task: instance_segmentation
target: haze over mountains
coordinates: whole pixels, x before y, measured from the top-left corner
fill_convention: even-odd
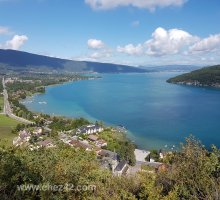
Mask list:
[[[202,66],[190,65],[165,65],[161,66],[142,66],[139,68],[145,69],[149,71],[155,72],[159,72],[174,71],[174,72],[176,71],[187,72],[202,68]]]
[[[202,67],[187,65],[174,65],[160,66],[140,67],[136,67],[124,65],[105,63],[94,62],[84,61],[76,61],[46,56],[29,53],[20,51],[12,50],[8,50],[0,49],[0,69],[1,73],[6,73],[10,71],[15,72],[23,72],[21,71],[28,72],[73,72],[71,73],[79,72],[83,72],[106,73],[140,73],[147,72],[170,71],[191,71]]]

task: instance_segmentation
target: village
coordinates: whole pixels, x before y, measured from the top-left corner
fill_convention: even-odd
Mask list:
[[[105,132],[106,129],[111,130],[113,133],[122,131],[121,127],[109,128],[102,125],[97,124],[90,124],[81,126],[75,129],[58,131],[55,138],[53,135],[52,130],[50,127],[53,122],[52,118],[47,119],[41,117],[41,127],[33,124],[26,127],[22,128],[18,131],[18,136],[14,138],[13,143],[14,146],[27,148],[31,151],[36,151],[42,148],[56,148],[60,144],[67,145],[73,148],[80,149],[87,151],[94,152],[100,164],[100,166],[111,171],[113,175],[119,176],[124,175],[134,175],[138,172],[141,171],[156,172],[167,167],[166,165],[160,162],[155,162],[155,160],[150,157],[151,152],[149,151],[141,150],[136,148],[134,151],[135,159],[136,162],[134,166],[129,165],[128,161],[121,159],[119,155],[115,150],[113,151],[108,150],[108,143],[106,140],[102,139],[101,135]],[[158,155],[162,159],[164,155],[161,151]],[[35,118],[39,118],[40,116],[35,115]]]
[[[76,149],[80,149],[94,153],[101,167],[110,170],[112,174],[117,176],[126,175],[135,175],[138,171],[156,172],[161,169],[163,170],[169,167],[162,162],[165,154],[161,151],[155,151],[153,152],[139,149],[126,138],[126,129],[122,124],[115,127],[107,127],[97,122],[94,124],[84,119],[67,119],[64,117],[59,117],[33,113],[30,112],[19,103],[14,102],[11,106],[13,111],[20,116],[24,117],[29,115],[24,113],[26,112],[31,116],[32,122],[25,125],[19,125],[14,131],[17,136],[13,140],[13,146],[21,148],[27,148],[31,151],[36,151],[42,148],[57,148],[60,144],[69,146]],[[24,80],[16,78],[7,78],[3,85],[17,83],[19,82],[29,84],[35,83],[31,80]],[[19,88],[12,92],[11,93],[11,99],[20,99],[22,94],[28,90]],[[22,109],[23,115],[19,115]]]

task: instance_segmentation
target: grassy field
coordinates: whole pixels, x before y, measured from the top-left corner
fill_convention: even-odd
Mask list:
[[[12,134],[11,131],[18,123],[18,122],[4,115],[0,115],[0,140],[1,140],[0,142],[4,142],[7,145],[11,145],[14,137],[16,137],[16,135]]]
[[[3,112],[3,108],[4,104],[3,96],[0,94],[0,113]]]

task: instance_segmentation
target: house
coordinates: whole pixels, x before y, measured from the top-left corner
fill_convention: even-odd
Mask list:
[[[103,150],[99,147],[94,147],[93,149],[95,152],[97,156],[101,150],[102,151]]]
[[[101,139],[100,139],[95,142],[95,143],[97,147],[102,147],[107,146],[107,142],[105,140]]]
[[[101,159],[100,162],[101,167],[105,169],[111,170],[111,163],[109,159],[110,158],[103,158],[105,159]]]
[[[72,140],[68,143],[72,146],[77,146],[79,142],[80,141],[73,139],[75,140]]]
[[[92,150],[92,146],[83,142],[82,142],[78,140],[71,140],[69,143],[70,145],[76,147],[86,149],[84,150],[88,151]]]
[[[38,127],[34,129],[33,134],[37,135],[38,136],[42,135],[43,130],[42,129],[41,127]]]
[[[107,167],[111,170],[112,170],[113,175],[114,174],[114,170],[118,164],[118,154],[114,152],[107,150],[101,149],[101,150],[97,152],[97,154],[99,157],[101,166],[105,168]]]
[[[94,135],[89,135],[88,138],[89,140],[94,142],[98,140],[98,136]]]
[[[51,133],[52,129],[51,129],[47,126],[46,125],[43,129],[44,134],[47,135]]]
[[[114,174],[118,176],[122,176],[120,175],[125,174],[128,169],[128,166],[126,161],[125,160],[121,160],[123,161],[120,161],[114,170]]]
[[[113,159],[118,160],[118,156],[117,153],[107,150],[103,149],[102,150],[98,152],[98,155],[102,157],[109,157]]]
[[[78,131],[75,133],[80,134],[94,134],[99,133],[103,131],[103,128],[102,127],[98,125],[91,124],[89,125],[83,126],[76,130]]]
[[[45,125],[49,125],[54,121],[46,120],[45,118],[44,123]]]
[[[52,140],[51,139],[47,139],[43,141],[40,141],[37,143],[39,147],[47,147],[47,148],[51,147],[55,147],[55,145],[54,145]]]
[[[26,130],[22,130],[21,132],[20,130],[18,137],[15,137],[13,140],[13,145],[18,146],[25,144],[27,141],[28,143],[31,137],[31,134]]]
[[[22,141],[27,142],[30,140],[31,136],[31,135],[27,130],[23,130],[19,132],[19,136]]]

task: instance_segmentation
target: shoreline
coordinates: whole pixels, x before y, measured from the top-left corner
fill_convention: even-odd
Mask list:
[[[185,86],[189,86],[197,88],[213,89],[220,90],[220,85],[215,85],[217,84],[211,85],[207,85],[199,84],[191,82],[171,82],[167,80],[167,83],[179,85]]]
[[[196,136],[196,137],[201,139],[206,145],[208,148],[211,144],[215,143],[210,140],[205,136],[203,132],[207,132],[207,128],[203,129],[204,130],[201,134],[196,127],[186,124],[186,126],[180,127],[175,128],[180,131],[176,131],[170,128],[165,131],[169,133],[163,133],[169,137],[167,138],[161,134],[161,137],[158,135],[158,137],[153,135],[153,132],[157,133],[160,134],[160,128],[158,128],[154,131],[152,132],[147,132],[148,130],[150,131],[147,124],[143,125],[145,132],[144,134],[144,131],[140,132],[140,128],[137,129],[130,125],[126,123],[126,120],[122,122],[123,121],[119,120],[124,118],[119,118],[115,119],[109,117],[114,116],[111,114],[107,116],[110,116],[106,118],[105,115],[100,115],[95,113],[94,110],[87,110],[87,104],[84,106],[84,104],[78,106],[74,106],[75,104],[71,107],[69,107],[70,105],[69,103],[67,109],[65,107],[65,101],[63,101],[63,106],[60,107],[60,109],[56,109],[56,105],[58,106],[60,101],[56,103],[56,101],[53,105],[53,98],[44,98],[44,94],[42,97],[36,98],[34,102],[28,105],[27,105],[32,112],[38,111],[36,112],[40,113],[49,114],[72,119],[82,117],[89,120],[89,121],[93,122],[96,120],[91,120],[90,117],[87,117],[87,112],[94,115],[95,116],[102,117],[104,117],[97,120],[103,119],[107,119],[107,123],[105,120],[105,124],[112,126],[118,126],[116,125],[121,124],[125,125],[128,129],[131,128],[131,133],[133,134],[127,133],[126,134],[138,147],[146,149],[161,149],[159,148],[165,149],[166,144],[171,151],[172,145],[178,146],[181,142],[183,142],[185,137],[189,136],[191,132],[192,134],[193,132]],[[76,83],[80,85],[80,87],[75,91],[78,95],[81,89],[83,89],[82,85],[90,85],[90,81],[85,83]],[[48,105],[38,105],[38,101],[45,101],[43,100],[47,101],[48,99]],[[171,88],[171,91],[179,89],[182,90],[181,87],[177,86],[176,85],[177,89],[172,89],[173,87],[172,85],[166,84],[164,86],[168,85],[167,87]],[[75,84],[74,81],[69,81],[62,83],[62,85],[71,84]],[[205,97],[207,96],[205,91],[204,91],[200,88],[200,92]],[[87,91],[85,91],[82,97],[84,97],[82,99],[78,99],[77,102],[83,101],[84,98]],[[113,81],[118,80],[117,76],[117,74],[115,79],[114,75],[110,75],[113,79],[112,78]],[[60,92],[62,92],[63,87],[61,86],[59,90],[57,90],[56,94]],[[58,85],[58,88],[60,84],[56,84],[56,85],[45,86],[48,87],[55,87]],[[187,94],[188,90],[183,89],[183,94]],[[162,78],[162,82],[166,83],[166,78]],[[69,87],[71,88],[71,86],[64,86],[66,87],[68,92],[69,91]],[[142,75],[145,80],[145,76],[143,73]],[[210,90],[210,93],[213,94],[212,90]],[[112,122],[113,123],[108,123],[108,120]],[[156,75],[152,77],[158,77],[158,75]],[[95,84],[91,82],[91,86]],[[191,131],[193,127],[195,131]],[[178,137],[180,137],[184,139],[178,139]],[[102,80],[99,84],[97,85],[102,84]],[[107,109],[105,110],[110,112],[112,112]],[[97,108],[95,109],[98,109],[98,105],[96,106]],[[153,125],[155,124],[152,120]],[[215,95],[216,97],[220,95]],[[188,123],[189,120],[187,120],[187,124]],[[171,134],[176,134],[172,136]],[[136,77],[139,79],[139,76]],[[163,76],[163,77],[167,77],[168,76]],[[192,88],[196,88],[198,87],[194,87]],[[68,110],[69,108],[69,112],[67,112]],[[57,111],[57,113],[55,112],[53,111]],[[213,129],[214,131],[217,129]],[[83,107],[86,109],[81,108]],[[180,121],[182,118],[181,116]],[[141,123],[139,126],[142,125]],[[127,77],[127,75],[124,76]],[[160,74],[159,77],[161,77]],[[33,109],[30,108],[33,107]],[[170,118],[173,119],[173,117]],[[155,120],[157,120],[156,117]],[[131,79],[130,77],[129,80]],[[100,81],[95,81],[98,82]],[[166,105],[168,104],[163,104]]]
[[[29,111],[33,114],[47,114],[51,116],[56,116],[58,117],[70,119],[79,118],[81,117],[93,123],[95,123],[95,121],[100,121],[104,122],[105,126],[107,126],[106,125],[117,129],[117,127],[118,125],[107,122],[100,120],[94,118],[94,122],[92,119],[81,116],[79,117],[73,117],[61,115],[48,113],[44,113],[40,111],[33,111],[28,108],[27,107],[22,101],[26,101],[29,98],[34,98],[34,96],[38,95],[45,94],[47,88],[56,87],[56,86],[65,85],[73,83],[77,81],[82,81],[87,80],[85,81],[94,80],[100,78],[99,76],[98,78],[86,79],[77,80],[69,81],[61,83],[58,83],[46,86],[41,86],[46,88],[44,93],[33,93],[33,94],[26,97],[25,99],[19,100],[19,104],[20,103],[25,106],[28,110]],[[137,148],[145,149],[146,150],[151,150],[149,149],[143,148],[131,139],[131,135],[132,136],[134,137],[133,133],[129,130],[126,129],[126,131],[122,132]],[[130,134],[130,138],[129,136]],[[157,149],[156,147],[155,149]]]
[[[159,150],[160,149],[168,150],[172,151],[173,150],[172,148],[174,144],[177,147],[179,144],[168,141],[163,145],[161,144],[164,143],[160,140],[158,140],[152,148],[150,147],[146,148],[144,144],[139,144],[141,143],[135,142],[138,140],[134,133],[130,130],[128,129],[125,133],[126,137],[129,138],[132,143],[133,143],[140,149],[150,150],[155,149]],[[48,112],[40,111],[33,111],[32,109],[28,108],[28,110],[32,112],[34,114],[47,114],[51,116],[56,116],[65,118],[70,119],[79,118],[81,117],[88,120],[93,123],[95,123],[95,121],[100,121],[104,122],[105,125],[110,126],[115,128],[121,122],[115,124],[98,119],[94,118],[95,117],[89,118],[88,117],[81,115],[83,116],[76,116],[78,117],[70,116],[65,116],[65,115]],[[68,81],[60,84],[55,84],[47,86],[44,87],[46,88],[56,87],[57,86],[70,84],[76,82],[77,81]],[[38,95],[38,93],[34,93],[32,96],[28,96],[28,98],[31,98],[37,95]],[[155,140],[151,139],[150,140],[153,144],[153,141]],[[21,103],[26,106],[27,105],[22,102]],[[28,100],[26,97],[24,100]],[[76,80],[79,81],[83,81],[81,80]],[[90,80],[92,79],[89,79],[86,81]],[[145,139],[147,140],[149,141],[149,139]],[[44,94],[43,92],[42,94]],[[45,106],[47,106],[46,104]],[[174,150],[176,150],[175,148]],[[45,91],[46,93],[46,90]]]

